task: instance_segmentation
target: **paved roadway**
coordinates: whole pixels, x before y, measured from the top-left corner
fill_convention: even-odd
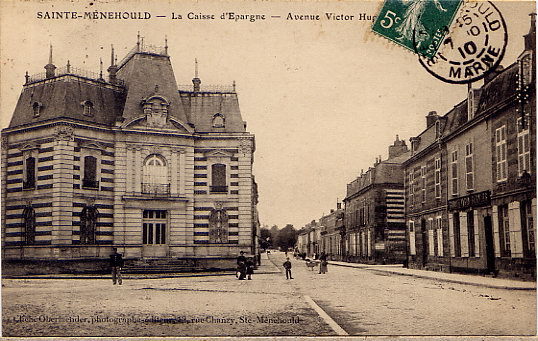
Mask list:
[[[187,336],[204,336],[227,335],[236,336],[333,335],[527,335],[536,333],[536,297],[534,291],[517,291],[487,288],[402,276],[378,273],[362,269],[332,266],[325,276],[309,270],[302,261],[292,260],[294,280],[286,280],[281,266],[285,258],[283,253],[274,252],[254,276],[252,281],[238,281],[233,275],[152,279],[129,279],[121,286],[112,286],[110,280],[96,279],[3,279],[2,284],[3,336]]]

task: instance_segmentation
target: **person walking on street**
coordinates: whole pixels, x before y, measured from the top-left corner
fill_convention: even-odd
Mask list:
[[[247,280],[251,280],[252,279],[251,276],[254,272],[254,263],[252,259],[253,258],[248,258],[246,262],[246,270]]]
[[[320,268],[319,273],[321,274],[325,274],[327,271],[327,264],[328,266],[327,257],[326,255],[323,251],[319,257],[320,263]]]
[[[120,285],[122,285],[122,281],[121,270],[124,265],[122,254],[121,254],[117,252],[117,248],[113,248],[113,253],[110,257],[110,263],[112,270],[112,278],[114,286],[117,282]]]
[[[284,269],[285,267],[286,275],[286,279],[293,279],[291,271],[292,265],[289,259],[289,257],[287,257],[285,262],[283,264]]]
[[[237,257],[237,261],[239,276],[239,280],[244,280],[246,275],[246,263],[247,261],[243,251],[240,251],[240,256]]]

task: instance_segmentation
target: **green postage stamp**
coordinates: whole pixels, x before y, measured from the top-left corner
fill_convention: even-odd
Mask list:
[[[449,31],[450,26],[455,17],[462,0],[386,0],[372,28],[377,33],[402,46],[422,56],[429,58],[434,57],[445,36]]]

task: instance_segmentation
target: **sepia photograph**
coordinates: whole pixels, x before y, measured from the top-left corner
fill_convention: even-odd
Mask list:
[[[536,255],[536,1],[434,0],[186,0],[4,0],[0,1],[1,257],[1,334],[5,339],[54,338],[247,338],[399,339],[436,340],[532,339],[537,336]]]

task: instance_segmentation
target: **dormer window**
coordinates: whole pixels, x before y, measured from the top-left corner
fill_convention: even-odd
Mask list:
[[[224,128],[225,126],[225,120],[223,115],[219,113],[218,113],[213,116],[213,122],[212,124],[213,128]]]
[[[169,101],[164,98],[160,96],[153,96],[149,98],[142,101],[143,113],[145,114],[148,125],[154,127],[161,127],[165,125],[168,117]]]
[[[93,114],[93,112],[94,106],[92,102],[88,100],[87,100],[83,102],[82,101],[83,111],[83,115],[86,116],[92,116]]]
[[[40,116],[42,105],[42,104],[38,102],[34,102],[32,105],[33,112],[33,116],[36,117]]]

